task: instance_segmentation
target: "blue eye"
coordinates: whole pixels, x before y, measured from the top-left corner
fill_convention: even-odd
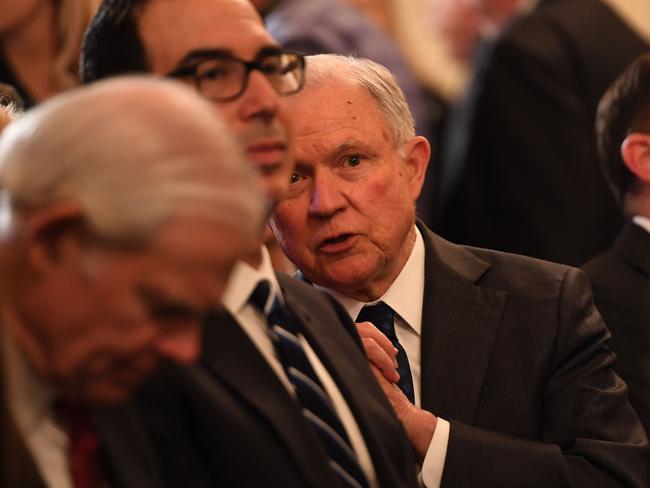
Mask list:
[[[361,156],[357,155],[350,155],[345,158],[345,163],[352,167],[355,167],[361,164],[362,158]]]
[[[300,175],[296,173],[292,173],[290,177],[290,183],[291,185],[297,183],[299,180],[300,182],[301,177]]]

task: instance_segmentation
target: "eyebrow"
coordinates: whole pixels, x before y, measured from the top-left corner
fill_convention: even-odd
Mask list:
[[[201,49],[193,50],[186,54],[176,66],[182,66],[198,60],[202,60],[208,58],[237,58],[230,49],[219,48],[215,49]],[[278,45],[267,45],[259,49],[254,58],[255,59],[265,56],[284,53],[284,52]]]
[[[376,153],[370,145],[359,140],[354,139],[341,144],[332,151],[330,156],[332,159],[336,159],[341,156],[352,151],[362,151],[370,154],[367,155],[371,157]]]

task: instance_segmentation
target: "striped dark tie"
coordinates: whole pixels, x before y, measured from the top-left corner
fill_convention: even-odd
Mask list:
[[[329,464],[345,487],[368,488],[368,482],[351,447],[350,441],[330,398],[324,389],[298,339],[301,325],[285,308],[276,297],[272,297],[270,308],[268,305],[270,293],[270,284],[268,280],[261,280],[250,297],[250,302],[266,318],[274,345],[279,358],[290,381],[294,387],[298,399],[303,408],[302,412],[310,425],[316,430],[329,456]]]
[[[397,372],[401,376],[397,384],[412,403],[415,403],[413,382],[410,367],[406,353],[403,347],[399,342],[397,338],[394,326],[394,317],[395,313],[392,308],[383,302],[372,305],[364,306],[357,318],[357,322],[370,322],[382,332],[391,342],[398,351],[397,356],[398,367]]]

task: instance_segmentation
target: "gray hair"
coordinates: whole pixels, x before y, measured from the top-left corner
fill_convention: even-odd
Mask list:
[[[307,57],[306,84],[306,89],[316,86],[324,82],[339,81],[352,83],[362,87],[375,99],[381,112],[385,118],[386,123],[393,129],[395,146],[400,147],[415,135],[414,120],[403,92],[395,78],[386,67],[368,59],[330,54],[320,54]]]
[[[9,125],[0,138],[0,231],[6,232],[18,225],[23,214],[63,201],[73,202],[81,207],[89,228],[100,237],[135,244],[142,244],[163,220],[182,213],[211,218],[258,238],[263,227],[265,202],[259,179],[214,109],[191,90],[173,81],[140,77],[116,78],[73,90],[48,100]]]

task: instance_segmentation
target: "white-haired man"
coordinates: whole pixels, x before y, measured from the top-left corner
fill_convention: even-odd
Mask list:
[[[412,117],[399,87],[386,69],[368,60],[322,55],[307,58],[309,69],[305,89],[289,101],[297,139],[297,160],[288,197],[277,206],[271,223],[282,247],[308,280],[331,291],[357,322],[376,373],[405,428],[422,468],[422,479],[426,486],[554,487],[567,486],[644,486],[647,441],[637,417],[628,404],[625,385],[612,371],[613,356],[604,343],[609,335],[593,304],[587,281],[578,270],[514,255],[454,245],[438,237],[415,219],[415,205],[430,152],[427,140],[414,134]],[[390,362],[397,359],[397,373]]]
[[[144,431],[126,406],[114,406],[126,402],[136,387],[164,360],[187,365],[199,356],[203,315],[218,306],[233,265],[245,253],[255,248],[264,220],[264,204],[254,172],[249,168],[218,115],[194,92],[174,82],[127,78],[101,83],[56,97],[11,123],[0,138],[0,286],[1,292],[0,349],[3,398],[1,479],[4,486],[98,487],[107,485],[138,488],[161,486],[163,480],[149,452]]]

